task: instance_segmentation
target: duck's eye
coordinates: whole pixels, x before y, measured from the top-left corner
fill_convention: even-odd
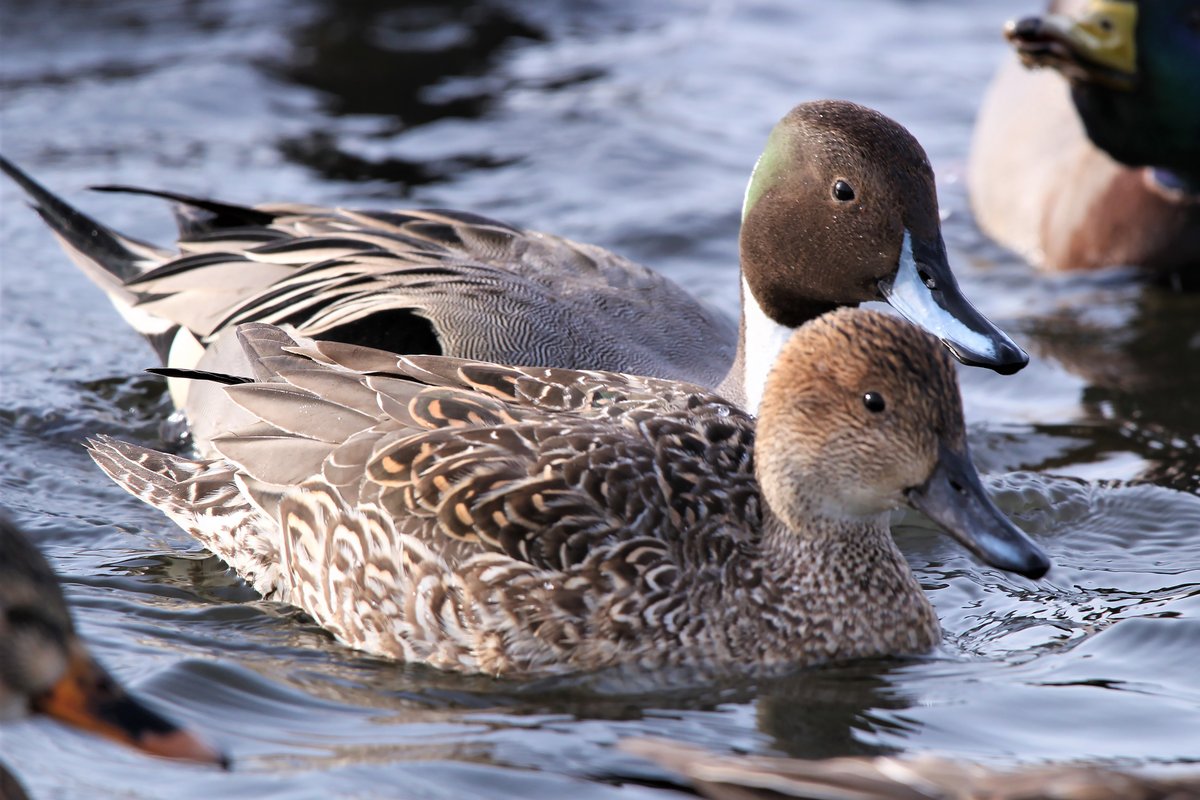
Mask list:
[[[1105,32],[1112,32],[1114,25],[1113,21],[1107,17],[1100,17],[1097,22],[1101,30]]]
[[[885,410],[886,404],[884,397],[880,392],[870,391],[863,394],[863,403],[868,410],[874,413],[879,413]]]
[[[839,179],[834,183],[832,191],[833,197],[839,201],[846,202],[853,200],[855,197],[854,189],[845,180]]]

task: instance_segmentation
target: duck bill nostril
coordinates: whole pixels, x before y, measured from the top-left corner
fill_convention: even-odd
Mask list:
[[[986,492],[966,452],[952,450],[943,445],[937,466],[925,485],[905,491],[909,504],[923,513],[945,530],[977,557],[990,565],[1034,579],[1042,577],[1050,568],[1050,562],[1044,551],[1000,512]]]
[[[950,268],[940,235],[929,241],[915,239],[907,229],[904,234],[899,262],[896,272],[880,281],[878,287],[882,298],[910,322],[938,337],[957,359],[967,365],[987,367],[1003,374],[1012,374],[1027,365],[1030,357],[1012,339],[976,309],[961,292]]]

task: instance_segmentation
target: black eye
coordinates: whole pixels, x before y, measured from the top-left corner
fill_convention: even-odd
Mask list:
[[[879,413],[885,410],[886,404],[885,400],[882,394],[874,391],[868,391],[863,396],[863,401],[866,408],[873,413]]]
[[[1110,18],[1104,17],[1100,17],[1098,20],[1098,24],[1101,29],[1106,32],[1110,32],[1114,29],[1114,24]]]
[[[854,190],[845,180],[839,179],[834,183],[832,193],[835,199],[842,202],[846,202],[855,199],[855,194]]]

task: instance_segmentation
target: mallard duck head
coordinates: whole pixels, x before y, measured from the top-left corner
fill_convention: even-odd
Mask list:
[[[1062,73],[1071,84],[1073,100],[1091,141],[1126,165],[1154,167],[1179,176],[1188,184],[1200,188],[1200,4],[1194,0],[1091,0],[1085,3],[1054,3],[1052,13],[1009,22],[1004,33],[1027,66],[1048,66]]]

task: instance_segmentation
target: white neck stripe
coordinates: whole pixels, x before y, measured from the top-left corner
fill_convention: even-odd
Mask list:
[[[795,330],[778,323],[768,317],[754,297],[744,277],[742,283],[744,333],[743,351],[745,408],[749,413],[757,415],[762,400],[766,379],[784,345]]]

